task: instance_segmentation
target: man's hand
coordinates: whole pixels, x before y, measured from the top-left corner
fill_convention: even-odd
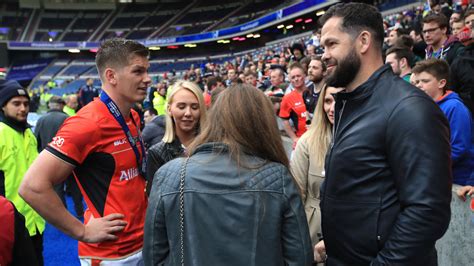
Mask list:
[[[466,201],[466,195],[468,196],[472,196],[474,193],[474,187],[472,186],[464,186],[457,190],[457,193],[458,197],[464,201]]]
[[[106,241],[110,241],[117,240],[118,237],[113,234],[123,231],[128,222],[121,220],[124,216],[123,214],[113,213],[115,214],[110,214],[104,217],[98,218],[91,217],[87,224],[84,226],[84,230],[83,234],[79,239],[79,241],[91,243],[96,243]]]
[[[327,256],[324,242],[325,241],[321,240],[314,246],[314,258],[315,262],[320,263],[325,262],[327,258]]]

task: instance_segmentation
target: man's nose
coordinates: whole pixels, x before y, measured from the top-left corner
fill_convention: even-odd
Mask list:
[[[149,84],[151,83],[151,78],[148,72],[146,72],[145,75],[145,77],[143,81],[144,83]]]

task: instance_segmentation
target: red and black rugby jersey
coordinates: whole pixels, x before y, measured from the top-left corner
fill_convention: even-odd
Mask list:
[[[302,95],[295,90],[293,90],[288,94],[283,97],[280,108],[279,116],[283,119],[291,119],[293,123],[296,132],[295,133],[297,137],[301,136],[307,131],[306,124],[306,107]]]
[[[123,232],[117,234],[118,240],[92,244],[79,242],[79,256],[97,258],[120,258],[134,253],[142,248],[144,223],[147,201],[144,191],[145,187],[145,179],[140,175],[134,153],[121,126],[110,113],[105,104],[97,98],[94,101],[84,107],[74,116],[67,119],[46,149],[59,158],[75,166],[74,174],[88,207],[85,213],[85,224],[92,217],[102,217],[112,213],[120,213],[125,215],[124,220],[128,223]],[[138,114],[132,110],[132,115],[136,123],[130,118],[125,120],[133,136],[137,138],[139,133],[137,127],[141,124]],[[140,145],[137,141],[138,149],[141,153]]]

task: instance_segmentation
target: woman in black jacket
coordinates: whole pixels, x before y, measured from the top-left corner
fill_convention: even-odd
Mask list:
[[[303,206],[297,187],[288,169],[289,162],[282,144],[271,102],[262,92],[247,84],[238,84],[221,93],[209,113],[209,118],[212,123],[206,123],[201,132],[189,148],[190,157],[172,160],[160,168],[155,175],[146,216],[143,253],[145,265],[225,265],[229,266],[246,265],[250,266],[265,265],[311,265],[313,258],[312,246]]]
[[[155,172],[165,163],[177,157],[184,155],[186,148],[194,139],[199,131],[201,124],[206,120],[206,109],[201,89],[194,82],[179,80],[171,87],[166,114],[166,125],[165,134],[162,141],[154,145],[148,150],[147,157],[147,167],[146,171],[147,183],[147,192],[150,191],[151,186]]]

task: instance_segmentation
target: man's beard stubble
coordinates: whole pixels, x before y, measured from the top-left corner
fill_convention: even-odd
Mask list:
[[[309,79],[315,84],[319,84],[324,78],[324,77],[322,74],[317,76],[313,75],[309,75]]]
[[[326,81],[327,85],[332,87],[341,88],[346,88],[348,84],[354,80],[360,69],[361,63],[360,59],[355,51],[355,49],[351,49],[347,56],[342,60],[338,62],[334,59],[333,59],[336,63],[335,67],[332,72],[327,74]]]

